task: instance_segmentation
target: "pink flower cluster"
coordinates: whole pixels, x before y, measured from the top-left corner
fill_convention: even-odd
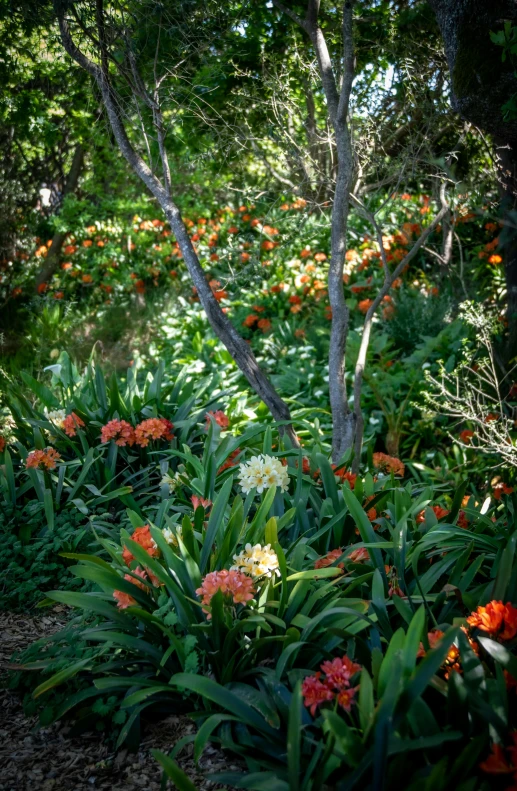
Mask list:
[[[224,570],[211,572],[204,577],[202,581],[201,587],[196,590],[197,595],[202,597],[202,605],[209,605],[213,596],[220,590],[226,595],[231,596],[232,600],[234,604],[244,604],[254,598],[255,590],[252,579],[245,574],[239,571],[230,571],[223,569]],[[208,613],[208,619],[212,618],[209,612],[204,607],[203,610]]]
[[[352,706],[355,701],[355,696],[359,687],[351,687],[351,677],[360,670],[361,666],[351,660],[346,655],[341,658],[337,658],[323,662],[320,667],[321,671],[305,678],[302,685],[302,691],[305,706],[310,709],[312,716],[315,716],[316,710],[321,704],[335,700],[345,711],[350,712]],[[326,675],[322,681],[322,674]]]
[[[173,424],[165,418],[150,418],[143,421],[134,428],[131,424],[124,420],[113,419],[101,428],[101,442],[104,443],[114,440],[117,445],[123,447],[127,445],[132,446],[135,444],[144,447],[148,446],[150,441],[155,440],[164,439],[168,441],[172,440],[174,436],[172,432]]]

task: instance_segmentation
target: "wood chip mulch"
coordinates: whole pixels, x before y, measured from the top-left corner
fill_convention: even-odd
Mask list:
[[[137,753],[132,753],[122,750],[116,754],[99,733],[83,734],[79,737],[68,737],[66,724],[57,723],[49,727],[39,728],[37,717],[25,717],[19,698],[8,690],[0,688],[0,791],[90,791],[97,789],[116,791],[160,791],[162,770],[151,754],[150,749],[158,749],[167,754],[180,738],[195,731],[192,721],[183,716],[172,716],[147,727]],[[12,654],[23,649],[33,641],[58,630],[67,621],[63,611],[39,617],[32,617],[14,613],[0,613],[0,677],[8,669]],[[176,760],[199,791],[209,791],[222,787],[205,779],[204,773],[242,770],[220,751],[208,745],[196,768],[192,755],[192,747],[186,747]],[[166,788],[175,788],[170,782]]]

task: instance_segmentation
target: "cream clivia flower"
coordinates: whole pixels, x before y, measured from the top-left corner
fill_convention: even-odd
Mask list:
[[[160,482],[160,486],[167,485],[171,493],[179,486],[181,485],[181,479],[178,473],[173,476],[166,474],[163,475]]]
[[[233,556],[234,564],[230,570],[240,571],[254,578],[264,576],[271,577],[273,573],[279,576],[280,574],[278,558],[276,553],[271,548],[270,544],[263,546],[257,544],[253,547],[248,543],[240,553]]]
[[[66,415],[65,409],[49,410],[45,407],[44,413],[46,418],[56,426],[59,428],[63,428],[64,422]]]
[[[177,526],[175,534],[170,528],[166,528],[162,529],[162,534],[164,538],[167,543],[172,546],[178,547],[178,542],[177,537],[182,538],[182,530],[181,526]]]
[[[239,479],[243,492],[247,495],[254,487],[259,494],[268,488],[279,486],[282,491],[286,491],[289,483],[289,477],[286,468],[284,468],[279,459],[263,454],[261,455],[252,457],[249,462],[240,464],[239,471]]]

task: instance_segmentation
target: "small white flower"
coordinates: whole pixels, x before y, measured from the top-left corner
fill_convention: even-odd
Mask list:
[[[177,536],[182,537],[182,531],[181,526],[178,526],[175,533],[169,528],[162,529],[162,533],[165,540],[167,544],[178,547],[178,543]]]
[[[173,492],[180,484],[181,486],[181,481],[180,477],[177,472],[173,477],[168,474],[164,474],[161,479],[160,486],[168,485],[169,489],[169,492]]]
[[[286,491],[289,483],[289,477],[286,469],[277,458],[262,454],[262,455],[252,457],[249,462],[240,464],[239,471],[239,479],[243,492],[247,494],[255,488],[259,494],[268,488],[279,486],[282,491]]]

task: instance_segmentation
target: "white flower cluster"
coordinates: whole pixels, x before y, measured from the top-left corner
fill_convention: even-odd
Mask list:
[[[239,479],[242,489],[245,494],[249,493],[255,487],[258,493],[262,493],[266,489],[279,486],[283,492],[288,489],[289,479],[287,469],[283,467],[279,459],[262,454],[262,455],[252,457],[249,462],[240,464],[239,471]]]
[[[271,577],[273,572],[278,576],[280,575],[278,559],[277,555],[271,548],[270,543],[262,547],[259,543],[252,547],[248,542],[240,553],[233,556],[234,564],[230,570],[235,570],[247,574],[252,577],[257,577],[266,576]]]
[[[62,428],[63,426],[66,415],[65,409],[49,410],[45,407],[44,413],[47,419],[59,428]]]

